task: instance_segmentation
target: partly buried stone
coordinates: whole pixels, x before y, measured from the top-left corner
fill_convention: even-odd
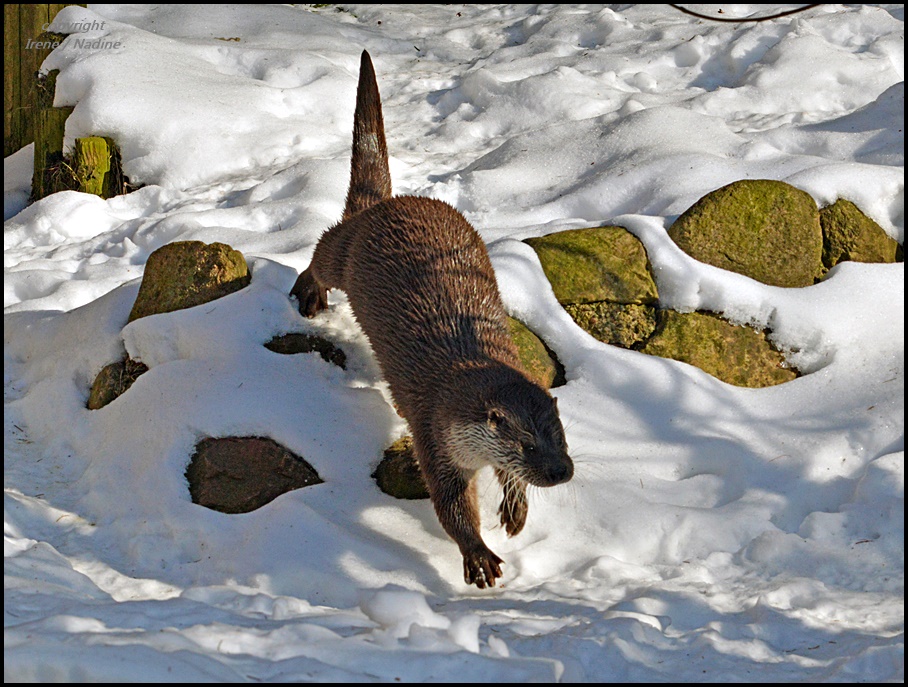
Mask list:
[[[727,185],[704,196],[675,221],[668,233],[678,246],[696,260],[750,277],[767,284],[784,287],[800,287],[812,285],[823,273],[822,261],[823,237],[816,203],[810,195],[784,182],[768,180],[742,180]]]
[[[412,500],[429,498],[429,492],[421,473],[413,451],[413,441],[411,436],[404,436],[385,450],[383,458],[372,475],[381,491],[396,498]]]
[[[794,379],[799,376],[795,369],[784,367],[784,356],[772,347],[764,334],[746,326],[734,325],[711,313],[702,312],[680,313],[669,310],[659,310],[657,331],[640,350],[645,353],[689,363],[730,384],[738,386],[759,388],[776,385]]]
[[[346,369],[346,354],[331,342],[319,336],[302,333],[288,333],[273,338],[268,342],[264,344],[266,348],[276,353],[288,355],[315,352],[319,354],[325,361]]]
[[[898,243],[892,238],[875,222],[869,218],[853,203],[844,199],[838,199],[835,203],[820,210],[820,219],[824,240],[822,260],[825,268],[830,269],[837,264],[844,261],[851,261],[873,263],[890,263],[898,261],[901,254],[901,249]]]
[[[655,328],[655,306],[658,300],[658,293],[644,246],[637,238],[623,227],[605,226],[593,228],[570,230],[525,240],[535,251],[557,298],[578,325],[600,341],[628,348],[641,343]]]
[[[107,365],[98,374],[91,388],[87,404],[88,409],[96,410],[105,406],[129,389],[136,379],[142,374],[148,370],[147,366],[126,356],[124,360]]]
[[[141,286],[129,318],[129,322],[148,315],[170,312],[203,304],[244,288],[252,280],[245,259],[240,252],[223,243],[206,244],[199,241],[182,241],[168,244],[154,251],[148,258]]]
[[[655,304],[658,299],[657,289],[651,273],[645,249],[639,239],[622,227],[605,226],[595,228],[568,230],[525,240],[535,251],[557,299],[562,304],[589,303],[603,301],[626,304]]]
[[[508,321],[512,337],[517,348],[520,360],[525,370],[529,376],[545,388],[557,387],[565,383],[564,368],[555,355],[538,336],[518,320],[509,317]]]
[[[224,244],[214,243],[208,245],[198,241],[187,241],[168,244],[156,250],[149,256],[140,288],[127,322],[149,315],[168,312],[201,304],[238,290],[247,285],[251,280],[245,260],[241,253]],[[126,356],[123,360],[111,364],[102,369],[92,384],[87,405],[89,409],[98,409],[108,404],[128,389],[139,375],[148,370],[145,365]]]
[[[598,340],[607,343],[629,349],[643,342],[654,332],[656,325],[656,309],[653,305],[611,303],[602,301],[597,303],[566,304],[565,309],[579,326]]]
[[[197,444],[196,450],[186,471],[192,502],[225,513],[246,513],[261,507],[285,492],[324,482],[315,470],[303,459],[271,439],[262,437],[206,438]]]

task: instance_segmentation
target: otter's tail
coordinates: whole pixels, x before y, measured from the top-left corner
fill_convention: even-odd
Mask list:
[[[368,52],[364,50],[362,54],[354,119],[350,186],[347,194],[343,221],[381,201],[390,198],[392,193],[380,97],[373,66]]]

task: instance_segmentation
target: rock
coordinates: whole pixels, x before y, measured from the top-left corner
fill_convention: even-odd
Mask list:
[[[800,287],[812,285],[823,274],[822,257],[823,238],[816,204],[810,195],[783,182],[767,180],[742,180],[720,188],[703,197],[677,219],[668,232],[679,247],[696,260],[747,276],[767,284],[784,287]]]
[[[91,387],[87,404],[88,409],[95,410],[104,407],[126,391],[140,375],[148,370],[147,366],[126,356],[124,360],[107,365],[100,371]]]
[[[280,336],[276,336],[264,345],[270,350],[277,353],[289,355],[303,353],[317,352],[325,361],[346,369],[346,356],[344,352],[329,341],[319,336],[300,333],[289,333]]]
[[[602,342],[692,364],[728,383],[761,388],[798,377],[797,371],[783,367],[784,357],[770,345],[764,334],[747,327],[735,326],[707,312],[685,314],[657,309],[658,293],[642,242],[621,227],[608,226],[591,229],[572,230],[526,240],[534,249],[559,301],[579,326]],[[785,184],[759,181],[733,184],[705,197],[687,212],[687,220],[675,222],[682,242],[691,236],[694,249],[711,244],[700,240],[714,232],[713,244],[722,245],[724,229],[733,229],[726,243],[738,249],[722,248],[721,256],[739,250],[760,252],[758,247],[741,247],[742,240],[735,235],[748,232],[755,219],[769,226],[777,215],[783,218],[782,223],[807,223],[816,256],[810,261],[809,278],[803,285],[812,284],[820,272],[821,235],[817,210],[812,197]],[[777,209],[774,204],[786,204],[792,196],[799,212]],[[722,216],[722,207],[713,203],[730,203],[729,217]]]
[[[689,363],[730,384],[746,387],[767,387],[795,379],[798,375],[797,371],[783,366],[785,358],[769,344],[764,333],[758,332],[747,326],[734,325],[711,313],[700,312],[680,313],[669,310],[661,310],[658,314],[658,323],[656,332],[640,350],[645,353]]]
[[[875,222],[869,218],[851,202],[840,198],[835,203],[820,210],[820,220],[823,232],[824,242],[822,257],[824,268],[829,269],[840,262],[849,261],[876,263],[896,263],[900,245],[892,238]]]
[[[228,437],[224,438],[207,438],[198,443],[195,452],[185,473],[193,503],[225,513],[246,513],[261,507],[285,492],[324,482],[315,470],[303,459],[271,439],[260,437]]]
[[[243,255],[224,244],[216,243],[208,245],[198,241],[169,243],[149,255],[140,289],[127,322],[149,315],[173,311],[198,305],[243,288],[251,279]],[[132,360],[127,356],[124,360],[105,366],[96,378],[89,393],[88,408],[94,410],[105,406],[128,389],[138,376],[149,369],[143,364]]]
[[[536,381],[545,388],[557,387],[565,384],[564,369],[553,352],[549,349],[541,339],[520,321],[509,317],[509,324],[512,337],[517,347],[520,360],[526,372]]]
[[[564,231],[525,240],[535,250],[556,297],[579,326],[601,341],[629,348],[642,342],[655,328],[655,305],[658,300],[658,293],[644,247],[636,237],[624,228],[615,226]]]
[[[595,303],[569,304],[563,306],[578,325],[598,340],[607,343],[630,349],[642,343],[654,332],[656,325],[656,307],[649,305],[612,303],[603,301]]]
[[[396,498],[412,500],[429,498],[429,492],[418,466],[413,450],[412,436],[404,436],[385,450],[383,458],[372,475],[381,491]]]
[[[655,304],[659,298],[643,245],[635,236],[622,227],[604,226],[596,228],[569,230],[524,240],[535,250],[558,301],[563,304],[589,303],[603,301],[625,304]]]
[[[184,241],[166,244],[149,255],[140,289],[129,317],[129,322],[144,316],[168,312],[203,304],[239,290],[250,284],[251,278],[243,255],[226,244],[219,243],[205,244],[199,241]]]

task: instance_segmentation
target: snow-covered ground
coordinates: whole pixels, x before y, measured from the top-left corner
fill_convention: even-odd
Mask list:
[[[5,159],[4,348],[5,680],[224,681],[387,680],[903,681],[904,265],[842,263],[821,284],[801,289],[775,288],[696,262],[675,248],[665,229],[702,194],[742,177],[785,180],[825,204],[851,199],[900,242],[904,240],[903,5],[828,5],[765,23],[727,24],[699,21],[664,5],[410,5],[265,6],[97,5],[61,11],[53,28],[77,30],[44,64],[59,70],[56,105],[74,105],[66,140],[90,134],[111,135],[121,146],[126,173],[144,188],[110,201],[66,191],[26,207],[31,148]],[[495,477],[482,475],[483,537],[506,562],[500,586],[483,592],[462,582],[461,557],[426,501],[403,503],[381,493],[369,477],[385,446],[406,431],[342,293],[332,293],[332,309],[308,323],[286,296],[322,231],[339,218],[346,189],[355,85],[361,49],[373,55],[383,101],[395,191],[440,197],[460,209],[487,240],[507,308],[545,338],[567,368],[568,384],[555,390],[577,471],[568,485],[533,491],[527,528],[512,540],[497,526]],[[710,309],[773,331],[775,341],[810,375],[760,391],[731,387],[690,366],[600,344],[577,328],[557,304],[525,237],[605,222],[627,226],[647,247],[664,304],[681,310]],[[284,495],[253,513],[228,516],[191,504],[183,472],[200,437],[268,435],[311,461],[326,483]],[[126,323],[149,252],[174,240],[225,241],[245,254],[254,274],[250,287],[209,305]],[[84,408],[89,385],[102,366],[119,358],[124,347],[151,367],[126,394],[98,412]],[[315,331],[335,340],[349,355],[346,372],[312,355],[280,356],[261,344],[286,331]],[[740,17],[782,6],[695,6]]]

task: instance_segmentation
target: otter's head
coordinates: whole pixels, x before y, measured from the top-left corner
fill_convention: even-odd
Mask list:
[[[471,401],[457,409],[455,422],[450,423],[446,437],[446,444],[451,457],[460,467],[471,470],[490,465],[534,486],[552,486],[566,482],[573,476],[573,463],[567,451],[567,443],[557,409],[557,401],[543,389],[515,370],[513,374],[497,374],[480,385]]]

